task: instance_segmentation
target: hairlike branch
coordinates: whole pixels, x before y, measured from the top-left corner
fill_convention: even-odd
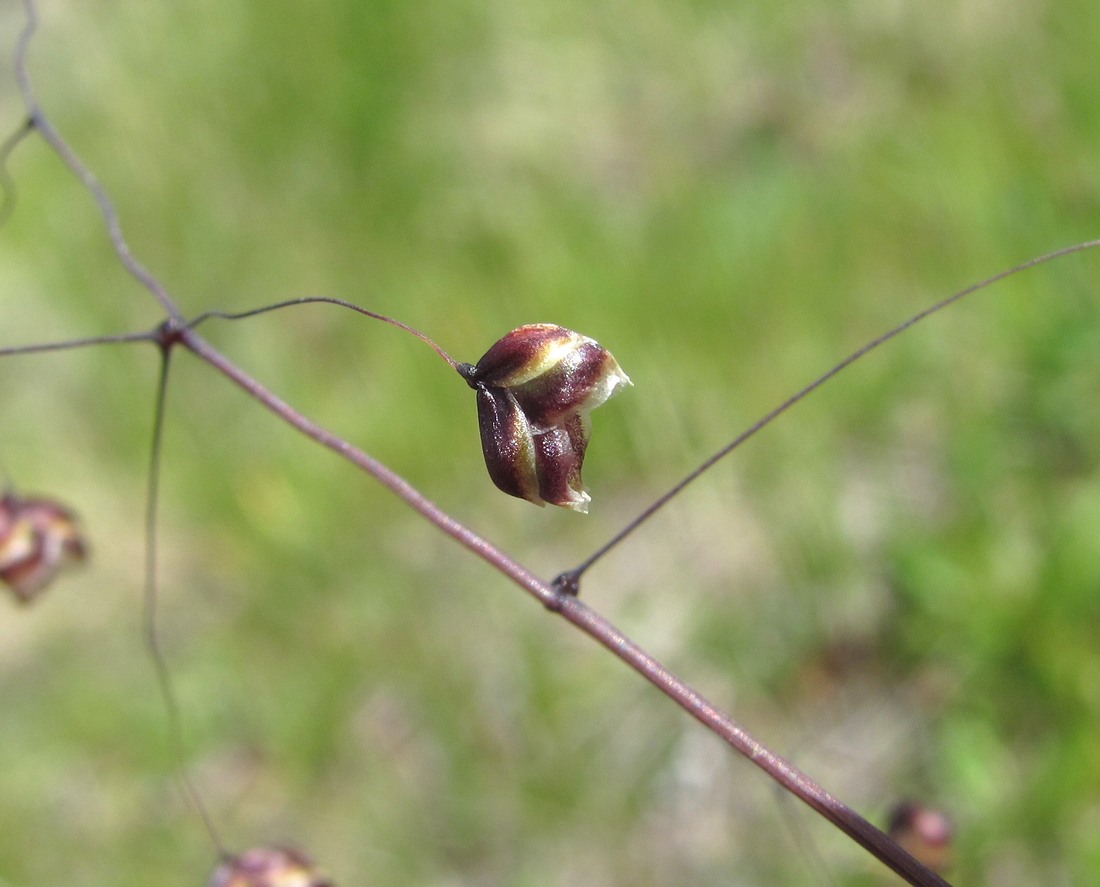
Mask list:
[[[204,312],[188,324],[189,329],[194,329],[208,319],[217,318],[228,320],[240,320],[277,310],[293,306],[320,303],[331,304],[350,309],[358,313],[394,326],[408,332],[427,344],[453,369],[458,369],[459,363],[447,352],[431,338],[418,329],[386,315],[371,311],[349,301],[333,297],[313,296],[288,300],[246,311],[233,313],[214,310]]]
[[[127,344],[137,342],[157,342],[159,333],[155,330],[146,332],[87,337],[50,343],[33,344],[0,348],[0,357],[15,355],[30,354],[71,350],[89,346],[105,344]]]
[[[922,321],[973,294],[1011,276],[1062,257],[1100,247],[1100,238],[1055,250],[1023,262],[954,293],[902,322],[856,350],[765,415],[702,463],[644,509],[620,531],[579,565],[555,578],[555,585],[576,594],[582,574],[635,531],[688,486],[716,464],[805,398],[857,361]]]
[[[158,587],[158,527],[157,516],[160,499],[160,469],[163,452],[163,435],[171,356],[171,347],[162,347],[154,404],[154,419],[146,485],[145,544],[143,615],[144,641],[154,667],[160,691],[166,707],[168,740],[172,748],[177,777],[182,793],[197,813],[209,837],[223,860],[230,857],[210,813],[185,764],[185,746],[180,709],[169,665],[161,644],[157,621]]]
[[[1096,240],[1040,257],[943,300],[855,352],[823,376],[786,401],[713,456],[652,505],[584,563],[550,583],[540,579],[505,552],[444,511],[392,469],[311,420],[275,395],[200,337],[193,327],[209,316],[240,317],[307,301],[325,301],[343,305],[406,329],[426,341],[455,369],[457,364],[445,351],[424,335],[399,322],[336,299],[300,300],[238,315],[210,312],[187,325],[178,307],[161,283],[134,257],[124,237],[118,213],[101,184],[49,122],[34,95],[27,69],[29,46],[38,23],[34,0],[24,0],[26,23],[15,52],[16,75],[28,116],[24,129],[3,148],[4,158],[27,132],[38,132],[91,194],[104,218],[112,246],[124,268],[156,298],[168,318],[156,331],[3,349],[0,355],[49,351],[92,344],[155,341],[167,355],[178,344],[218,371],[286,423],[367,472],[426,519],[497,570],[549,609],[601,644],[715,734],[910,883],[919,887],[943,887],[947,882],[913,858],[887,836],[777,754],[764,747],[735,722],[574,595],[582,573],[692,481],[758,431],[852,363],[926,317],[1005,276],[1060,256],[1100,245]],[[162,658],[156,664],[171,717],[177,717],[165,666]],[[147,636],[154,658],[158,655],[151,597],[147,602]],[[155,539],[150,539],[146,590],[155,588]],[[152,523],[158,495],[154,479],[150,488],[147,519]],[[159,460],[159,448],[155,441],[151,469],[154,478]],[[157,403],[163,398],[165,382],[162,375]],[[211,824],[199,802],[198,807],[209,829]],[[185,783],[193,803],[197,800],[189,783]],[[1,171],[0,184],[10,184]]]
[[[386,465],[304,416],[222,355],[189,328],[179,332],[179,343],[217,370],[285,422],[368,473],[410,505],[417,512],[482,559],[544,605],[590,636],[783,787],[812,808],[915,887],[947,887],[948,882],[912,857],[885,834],[784,759],[762,745],[732,719],[642,649],[597,612],[561,588],[541,580],[513,558],[443,510]]]
[[[133,255],[124,237],[119,217],[113,202],[95,176],[53,126],[39,105],[31,83],[28,68],[29,47],[38,25],[37,7],[34,0],[24,0],[26,23],[17,42],[14,59],[16,79],[27,114],[27,127],[36,130],[51,147],[70,171],[78,178],[96,202],[104,219],[113,248],[126,271],[154,296],[166,313],[175,320],[183,320],[179,309],[162,284]]]

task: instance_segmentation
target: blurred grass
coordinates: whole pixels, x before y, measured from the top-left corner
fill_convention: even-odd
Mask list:
[[[322,306],[206,328],[209,337],[294,404],[394,467],[443,506],[547,577],[581,560],[655,495],[771,407],[869,338],[945,294],[1021,260],[1100,232],[1100,10],[1087,2],[806,4],[502,3],[150,4],[127,0],[102,8],[49,1],[31,67],[44,107],[114,196],[133,249],[192,314],[317,293],[351,299],[425,329],[460,359],[475,360],[503,331],[533,320],[568,324],[610,346],[637,386],[599,413],[585,475],[595,499],[589,518],[535,509],[497,494],[483,473],[470,394],[427,349],[395,330]],[[706,477],[589,575],[584,596],[846,801],[880,821],[896,798],[910,794],[948,809],[958,825],[957,884],[1085,884],[1100,873],[1100,652],[1097,258],[1086,254],[1014,278],[925,324],[842,376]],[[165,457],[160,624],[180,695],[194,775],[231,847],[289,840],[322,859],[340,884],[891,884],[857,848],[787,802],[669,704],[334,457],[296,437],[181,353],[172,378]],[[104,349],[2,361],[0,457],[20,488],[65,496],[85,515],[95,558],[32,609],[0,618],[0,878],[6,886],[202,884],[215,853],[173,789],[164,713],[140,639],[142,501],[156,362],[151,349]],[[146,328],[159,320],[154,303],[117,267],[91,202],[40,142],[31,140],[12,159],[20,205],[0,235],[0,341],[9,344]],[[14,128],[20,112],[10,74],[0,84],[2,124]],[[5,58],[21,23],[16,3],[0,8]]]

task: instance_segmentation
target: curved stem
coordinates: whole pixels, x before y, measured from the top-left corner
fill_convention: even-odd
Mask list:
[[[230,320],[238,320],[293,306],[316,303],[331,304],[347,308],[373,319],[379,320],[408,332],[415,336],[427,344],[454,369],[458,369],[459,363],[431,338],[419,330],[392,317],[371,311],[351,302],[333,297],[315,296],[292,299],[246,311],[233,313],[216,310],[207,311],[197,317],[188,324],[189,328],[194,329],[208,319],[215,318]]]
[[[29,46],[38,24],[34,0],[24,0],[27,21],[15,51],[16,78],[28,113],[29,126],[34,127],[93,196],[104,219],[114,251],[127,271],[155,297],[169,318],[155,333],[130,338],[154,339],[166,353],[178,343],[213,367],[288,424],[366,471],[432,523],[604,647],[731,746],[909,882],[918,887],[942,887],[948,883],[919,863],[884,834],[779,756],[763,746],[725,714],[639,647],[601,616],[560,588],[542,581],[507,554],[444,511],[387,466],[313,422],[257,382],[188,328],[175,302],[157,279],[134,257],[122,233],[118,212],[100,183],[50,123],[36,101],[27,68]],[[155,625],[155,535],[150,532],[147,568],[147,635],[170,710],[175,704],[165,662],[160,654]],[[900,332],[902,327],[862,350],[759,423],[760,428],[855,359]],[[147,517],[152,528],[157,503],[156,468],[159,461],[159,417],[153,454]],[[448,363],[462,374],[463,368],[421,333],[394,320],[336,300],[315,300],[335,302],[402,327],[428,341]],[[50,350],[109,340],[91,340],[15,349],[15,353]],[[157,403],[163,402],[166,362]],[[737,440],[712,460],[716,461],[741,442]],[[203,815],[212,838],[219,843],[210,821]],[[658,508],[678,490],[656,503]],[[110,341],[130,341],[113,336]]]
[[[766,748],[733,720],[583,602],[535,576],[521,564],[443,510],[383,463],[313,422],[252,378],[190,329],[179,332],[179,343],[224,375],[284,421],[373,476],[423,516],[534,597],[548,609],[558,614],[603,646],[724,741],[911,884],[920,887],[949,887],[949,883],[917,861],[885,834],[777,754]]]
[[[1095,239],[1046,253],[991,276],[951,295],[921,311],[859,348],[769,412],[702,463],[644,509],[621,530],[579,565],[557,577],[554,584],[575,594],[581,577],[586,571],[636,530],[672,499],[717,463],[798,403],[848,367],[882,345],[890,341],[925,319],[945,309],[972,294],[1015,274],[1064,256],[1100,247],[1100,239]]]
[[[227,858],[228,852],[215,826],[211,815],[188,769],[185,759],[185,744],[180,710],[170,669],[160,639],[157,617],[158,591],[157,515],[160,498],[160,478],[163,449],[163,436],[171,353],[170,345],[161,348],[161,360],[154,404],[154,421],[148,468],[145,525],[145,563],[143,624],[146,647],[154,666],[157,680],[167,715],[168,735],[178,779],[184,795],[198,815],[209,837],[222,858]]]
[[[24,0],[26,23],[19,37],[15,51],[15,74],[21,96],[27,112],[30,125],[38,131],[72,173],[76,176],[90,193],[98,206],[106,224],[113,248],[125,269],[146,289],[154,296],[168,315],[175,320],[182,320],[182,316],[174,301],[163,286],[133,255],[122,232],[121,223],[115,206],[98,180],[53,126],[40,108],[30,81],[27,64],[30,44],[38,25],[37,9],[33,0]]]

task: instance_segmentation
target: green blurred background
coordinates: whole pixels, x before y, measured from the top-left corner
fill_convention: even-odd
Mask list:
[[[317,294],[350,299],[424,329],[461,360],[473,360],[512,326],[544,320],[574,327],[611,348],[636,385],[599,412],[585,474],[595,502],[588,518],[508,499],[491,487],[481,461],[472,394],[426,347],[397,330],[324,305],[205,327],[206,336],[300,409],[395,468],[447,510],[548,578],[583,559],[656,495],[758,417],[863,342],[948,293],[1036,254],[1100,234],[1100,5],[1082,0],[926,2],[448,2],[46,3],[30,66],[45,109],[114,196],[133,249],[191,314]],[[842,798],[881,824],[896,799],[913,796],[947,809],[957,825],[957,884],[1074,885],[1100,879],[1100,256],[1085,254],[1018,276],[924,324],[844,374],[705,477],[588,575],[584,598]],[[285,427],[182,352],[172,375],[162,482],[160,623],[183,714],[190,770],[230,847],[289,841],[321,859],[340,885],[737,885],[898,883],[877,862],[790,800],[647,685],[346,464]],[[0,600],[0,886],[203,885],[215,851],[174,787],[165,713],[141,638],[142,515],[157,354],[142,345],[4,359],[0,366],[0,457],[21,489],[64,497],[84,515],[94,558],[28,610]],[[160,320],[154,301],[118,268],[92,201],[39,139],[13,156],[20,204],[0,235],[0,345],[150,328]],[[22,115],[6,61],[0,123],[14,128]],[[0,4],[4,59],[21,25],[20,3]]]

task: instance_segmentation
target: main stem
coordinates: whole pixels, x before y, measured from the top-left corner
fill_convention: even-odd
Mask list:
[[[796,796],[915,887],[950,887],[949,883],[908,854],[883,832],[833,796],[804,773],[757,741],[727,715],[618,630],[613,624],[579,600],[538,578],[506,553],[445,512],[386,465],[304,416],[221,354],[191,329],[182,329],[176,334],[179,343],[223,374],[285,422],[375,477],[424,517],[522,588],[544,605],[593,638],[789,792]]]

